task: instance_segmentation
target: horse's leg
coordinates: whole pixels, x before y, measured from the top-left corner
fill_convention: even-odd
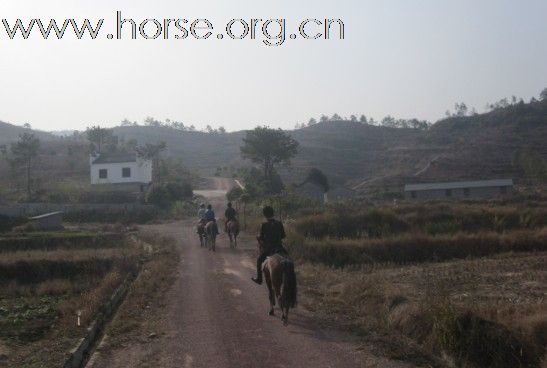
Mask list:
[[[285,306],[282,309],[282,319],[284,326],[287,326],[288,324],[288,318],[289,308]]]
[[[266,267],[263,269],[264,279],[265,281],[268,289],[268,293],[270,305],[270,309],[268,314],[271,316],[275,316],[274,307],[276,302],[273,285],[272,286],[272,281],[269,269],[270,268]]]
[[[269,275],[266,275],[265,273],[265,278],[268,289],[270,306],[270,309],[268,314],[271,316],[273,316],[275,315],[274,308],[276,301],[274,292],[271,281]]]
[[[212,238],[212,251],[215,252],[216,252],[216,236],[215,234]]]
[[[268,314],[271,316],[274,316],[275,314],[274,310],[275,302],[275,296],[273,291],[270,286],[268,287],[269,291],[269,296],[270,306],[270,310]]]

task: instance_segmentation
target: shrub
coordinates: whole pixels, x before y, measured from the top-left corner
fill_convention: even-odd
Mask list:
[[[459,316],[443,326],[445,336],[450,336],[439,341],[441,347],[450,352],[460,364],[471,362],[481,367],[503,368],[518,367],[534,367],[538,366],[542,353],[540,349],[500,324],[486,320],[467,312]]]
[[[21,217],[9,217],[0,215],[0,233],[5,232],[11,231],[14,227],[19,226],[27,222],[26,221],[25,219]]]
[[[172,216],[178,219],[193,217],[196,215],[196,207],[197,207],[195,203],[188,201],[177,201],[173,206],[171,212],[172,210]]]
[[[191,185],[187,183],[169,183],[165,184],[166,189],[168,190],[173,199],[178,200],[180,200],[190,198],[193,196],[193,190]]]
[[[167,183],[165,184],[155,184],[150,187],[147,193],[146,198],[147,203],[153,204],[160,207],[165,208],[170,207],[177,201],[183,200],[192,197],[193,193],[192,188],[190,184],[184,183]]]

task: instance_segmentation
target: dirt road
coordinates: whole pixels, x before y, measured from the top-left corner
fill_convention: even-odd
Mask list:
[[[152,226],[154,230],[169,234],[178,239],[182,260],[179,266],[179,275],[168,296],[156,329],[159,337],[152,339],[143,336],[93,359],[89,365],[95,368],[104,367],[205,367],[209,368],[280,367],[397,367],[410,366],[371,355],[369,349],[351,335],[319,329],[309,313],[301,307],[290,313],[288,327],[284,327],[279,316],[271,317],[267,315],[269,305],[265,286],[258,286],[250,281],[255,268],[249,253],[255,246],[249,236],[241,242],[239,249],[230,249],[226,234],[221,234],[218,240],[216,254],[200,247],[195,234],[192,221]],[[220,204],[230,183],[220,179],[212,183],[223,187],[219,189],[199,191],[214,205],[217,212],[221,212]]]

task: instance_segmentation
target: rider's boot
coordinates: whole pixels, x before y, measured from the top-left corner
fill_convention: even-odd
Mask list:
[[[257,264],[257,277],[255,278],[251,278],[251,280],[259,285],[263,284],[262,283],[262,275],[261,264],[260,262],[258,266]]]

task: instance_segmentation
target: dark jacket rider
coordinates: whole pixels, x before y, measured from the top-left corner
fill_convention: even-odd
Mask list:
[[[283,225],[280,221],[274,219],[274,211],[272,207],[266,206],[263,210],[263,214],[267,221],[262,224],[259,236],[257,238],[261,245],[261,253],[257,260],[257,277],[251,280],[260,285],[262,282],[262,263],[265,261],[267,257],[277,253],[288,254],[282,244],[282,241],[286,236]]]
[[[227,226],[230,221],[236,220],[236,214],[237,216],[236,210],[232,207],[232,203],[230,202],[227,203],[227,208],[225,211],[225,231],[228,232]]]

